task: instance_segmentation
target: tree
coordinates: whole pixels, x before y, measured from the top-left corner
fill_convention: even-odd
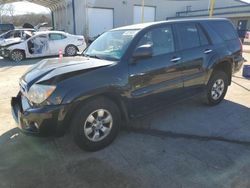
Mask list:
[[[11,4],[0,4],[0,22],[1,24],[4,20],[3,20],[3,16],[7,15],[10,16],[11,20],[5,20],[6,22],[13,22],[13,17],[15,13],[14,10],[14,6]]]

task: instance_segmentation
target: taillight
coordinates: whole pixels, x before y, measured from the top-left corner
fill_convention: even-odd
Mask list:
[[[84,44],[85,40],[84,42],[84,38],[78,38],[77,40],[83,44]]]
[[[243,50],[243,46],[242,41],[239,37],[240,45],[240,53],[242,56]]]
[[[245,38],[248,39],[249,39],[249,32],[246,32]]]

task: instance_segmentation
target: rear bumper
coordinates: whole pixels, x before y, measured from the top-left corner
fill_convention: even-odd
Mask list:
[[[33,107],[27,105],[27,100],[26,98],[21,96],[21,95],[16,96],[18,97],[13,97],[11,101],[11,106],[13,118],[14,118],[18,126],[23,132],[36,135],[54,134],[58,132],[62,126],[64,118],[62,116],[62,110],[63,112],[65,106],[63,105],[55,105],[47,106],[36,108],[31,108]],[[25,106],[24,108],[24,104],[26,104]]]
[[[79,53],[83,53],[83,52],[86,48],[86,43],[85,43],[81,45],[78,45],[77,47],[79,51]]]
[[[241,56],[239,57],[238,58],[234,60],[234,63],[232,68],[233,70],[232,69],[233,74],[237,72],[242,68],[243,64],[246,60]]]

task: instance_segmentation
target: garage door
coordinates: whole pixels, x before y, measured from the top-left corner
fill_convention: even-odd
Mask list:
[[[154,22],[155,20],[155,7],[153,7],[145,6],[144,9],[144,22]],[[135,24],[140,23],[141,23],[142,19],[142,7],[140,6],[134,6],[134,22]]]
[[[104,32],[109,30],[113,28],[113,9],[95,8],[88,8],[88,24],[89,36],[90,38],[95,37],[103,33]]]

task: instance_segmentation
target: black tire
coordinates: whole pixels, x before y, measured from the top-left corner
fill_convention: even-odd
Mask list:
[[[115,103],[108,99],[101,97],[97,98],[89,101],[82,106],[74,117],[72,122],[71,133],[76,144],[82,149],[88,151],[96,151],[101,149],[113,142],[114,138],[115,139],[119,132],[121,121],[121,115],[119,109]],[[94,141],[90,140],[91,139],[86,136],[85,129],[85,124],[89,123],[88,120],[89,116],[94,112],[98,110],[99,109],[103,109],[110,113],[112,117],[112,123],[111,128],[108,134],[103,139],[98,141]],[[95,134],[95,129],[90,135],[89,133],[89,137],[92,137],[92,133]],[[92,129],[94,127],[92,123],[90,123]],[[100,130],[98,130],[100,134],[101,136],[101,134]],[[105,135],[104,132],[103,135]]]
[[[211,76],[209,81],[206,87],[205,96],[205,102],[209,105],[216,105],[220,103],[224,98],[226,94],[228,88],[229,80],[228,76],[225,72],[221,71],[214,71]],[[217,85],[217,81],[219,84],[221,81],[222,80],[224,84],[224,88],[222,91],[221,87],[218,88],[219,92],[218,91],[214,91],[217,90],[212,87]],[[213,92],[215,95],[212,94],[212,89],[213,91]],[[217,87],[214,87],[215,88]]]
[[[13,50],[10,54],[10,59],[16,62],[19,62],[23,60],[24,58],[25,60],[25,55],[23,51],[19,50]]]
[[[78,50],[76,46],[72,45],[68,45],[65,49],[65,55],[68,56],[73,56],[77,55]]]

